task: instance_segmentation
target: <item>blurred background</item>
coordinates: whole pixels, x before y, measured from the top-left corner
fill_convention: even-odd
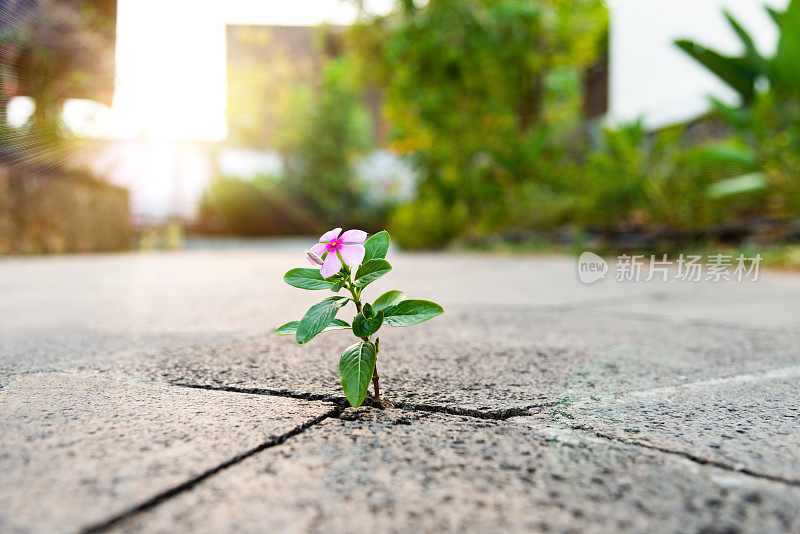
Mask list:
[[[251,238],[318,234],[334,226],[390,230],[395,243],[406,249],[457,248],[533,252],[592,250],[607,254],[630,250],[660,252],[727,249],[766,253],[769,264],[800,265],[800,0],[413,0],[264,2],[243,0],[0,0],[0,255],[181,248],[191,238]]]

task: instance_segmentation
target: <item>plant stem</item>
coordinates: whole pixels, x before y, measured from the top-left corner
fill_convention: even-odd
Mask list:
[[[352,296],[352,299],[357,309],[357,313],[362,313],[362,305],[360,299],[360,290],[353,285],[349,268],[347,270],[347,278],[346,287]],[[380,398],[379,377],[377,369],[377,363],[376,361],[372,379],[374,391],[374,400],[379,406],[381,403]],[[376,338],[375,344],[377,353],[379,350],[379,338]],[[370,342],[371,336],[364,338],[360,338],[365,342]]]
[[[372,379],[374,390],[374,399],[376,403],[380,405],[381,401],[380,398],[379,381],[379,377],[377,369],[377,361],[374,370]]]

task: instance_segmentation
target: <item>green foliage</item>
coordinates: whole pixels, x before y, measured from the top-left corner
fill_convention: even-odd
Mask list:
[[[284,279],[289,285],[303,289],[330,289],[335,292],[345,288],[352,297],[333,296],[313,305],[300,321],[292,321],[281,326],[275,331],[275,335],[294,335],[297,342],[303,345],[320,333],[333,330],[350,329],[361,341],[346,349],[339,362],[339,373],[347,400],[352,406],[357,407],[364,401],[370,381],[375,385],[375,401],[380,403],[376,365],[376,358],[379,351],[379,338],[373,338],[384,324],[392,326],[408,326],[424,322],[445,312],[438,304],[424,300],[405,300],[405,293],[396,290],[388,291],[376,299],[373,304],[362,302],[361,294],[368,284],[391,271],[391,264],[384,258],[388,250],[390,239],[388,232],[383,231],[374,235],[365,242],[365,247],[373,257],[363,262],[358,268],[354,276],[350,266],[343,265],[339,273],[324,280],[316,269],[300,268],[292,269],[285,274]],[[349,302],[354,302],[356,313],[351,326],[345,321],[336,318],[336,313]]]
[[[277,328],[274,333],[276,335],[290,335],[295,336],[300,321],[291,321]],[[352,327],[345,321],[334,318],[323,331],[323,332],[346,329],[350,329]]]
[[[762,171],[732,178],[714,185],[708,190],[709,197],[720,199],[759,195],[765,197],[762,211],[778,220],[800,216],[800,118],[800,5],[800,0],[791,0],[785,12],[768,11],[778,26],[779,36],[776,53],[770,58],[763,58],[756,49],[753,40],[741,24],[727,14],[728,21],[744,46],[744,54],[739,57],[728,57],[686,41],[676,43],[741,94],[744,106],[738,110],[715,100],[713,104],[718,114],[730,124],[751,147],[756,166]]]
[[[800,62],[800,1],[792,0],[785,13],[774,15],[780,34],[777,50],[773,57],[767,59],[762,56],[757,49],[752,38],[742,25],[726,11],[725,16],[742,44],[744,51],[741,56],[727,56],[705,47],[693,41],[685,40],[676,40],[676,45],[738,92],[744,104],[751,104],[757,95],[760,79],[768,82],[769,87],[779,91],[785,88],[797,88],[800,84],[800,72],[797,67]]]
[[[606,10],[599,0],[541,0],[433,0],[418,8],[412,1],[402,5],[395,14],[355,26],[349,33],[355,54],[354,65],[371,86],[380,86],[386,95],[385,112],[392,125],[391,148],[410,157],[420,177],[417,200],[394,210],[389,226],[400,244],[410,248],[437,248],[480,225],[500,225],[509,221],[511,200],[520,195],[523,182],[531,184],[540,173],[528,149],[542,138],[537,133],[542,123],[576,121],[580,97],[579,71],[598,57],[598,45],[607,29]],[[542,188],[561,187],[551,181]]]
[[[330,325],[339,309],[348,303],[348,299],[344,297],[335,296],[329,297],[311,307],[304,316],[298,323],[295,337],[298,344],[304,344],[308,342]]]
[[[576,219],[589,228],[613,233],[622,230],[651,230],[690,235],[702,234],[721,222],[732,212],[730,203],[709,201],[708,190],[715,182],[752,170],[752,157],[742,146],[727,143],[689,148],[683,147],[682,132],[679,128],[664,131],[648,138],[639,123],[614,131],[606,131],[605,136],[605,148],[589,154],[579,183],[580,199]],[[759,200],[753,197],[751,204],[744,204],[740,209],[753,211]]]
[[[443,308],[437,304],[431,301],[416,299],[410,299],[401,301],[394,305],[387,308],[384,313],[386,323],[392,326],[401,327],[410,326],[424,322],[444,313]]]
[[[347,348],[342,355],[339,364],[339,374],[345,395],[351,406],[358,407],[363,403],[376,366],[377,348],[372,342],[362,341]]]
[[[676,45],[712,72],[739,93],[744,102],[750,102],[754,98],[756,79],[764,72],[759,72],[747,57],[728,57],[691,41],[683,40],[677,40]]]
[[[392,290],[383,294],[376,299],[372,305],[375,311],[383,311],[405,299],[405,293],[397,290]]]
[[[736,177],[722,180],[713,184],[708,188],[707,193],[708,197],[715,199],[723,198],[735,195],[745,195],[763,191],[766,187],[768,183],[767,176],[761,172],[754,172]]]
[[[463,203],[449,204],[436,192],[426,193],[421,192],[417,200],[409,204],[398,207],[392,214],[389,221],[390,228],[398,243],[403,247],[414,249],[436,249],[442,247],[465,230],[469,219],[466,207]]]
[[[373,235],[368,238],[364,245],[365,249],[365,253],[364,262],[374,259],[381,259],[385,258],[389,248],[390,242],[390,236],[388,232],[384,230]]]
[[[359,266],[355,276],[355,285],[359,287],[364,287],[391,271],[392,268],[388,261],[384,259],[372,259],[366,261]]]
[[[352,331],[357,337],[366,338],[377,332],[383,323],[384,319],[384,314],[382,310],[368,317],[365,314],[367,313],[365,304],[365,309],[361,312],[357,314],[353,321]]]
[[[290,285],[301,289],[314,290],[331,289],[334,283],[323,278],[320,273],[319,269],[311,268],[296,268],[288,271],[284,277],[284,281]]]
[[[775,82],[774,87],[778,88],[785,87],[797,91],[800,87],[800,70],[798,66],[800,62],[800,0],[792,0],[784,13],[780,14],[777,19],[780,34],[776,53],[770,63],[775,76],[770,80]]]
[[[370,146],[370,122],[357,90],[350,79],[349,65],[346,59],[336,59],[326,65],[323,75],[323,83],[319,93],[312,101],[306,113],[290,116],[282,128],[297,131],[294,135],[284,134],[285,142],[281,148],[286,165],[283,187],[300,203],[318,215],[316,219],[324,225],[335,220],[346,225],[362,225],[373,222],[365,203],[363,187],[356,174],[353,165],[354,157],[364,153]]]
[[[750,112],[749,128],[742,131],[742,136],[750,142],[758,156],[760,167],[768,178],[767,201],[767,213],[777,219],[786,219],[800,216],[800,93],[800,85],[795,92],[785,91],[773,91],[758,98]]]

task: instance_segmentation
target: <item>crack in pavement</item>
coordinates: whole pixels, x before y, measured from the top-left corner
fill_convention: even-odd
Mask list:
[[[233,466],[258,453],[281,444],[290,438],[299,434],[329,418],[334,418],[340,415],[342,408],[336,406],[324,414],[302,424],[285,433],[271,439],[247,451],[243,452],[224,462],[206,471],[154,496],[147,500],[106,520],[84,528],[79,531],[84,534],[91,534],[104,532],[141,513],[149,510],[159,505],[165,501],[183,492],[188,491],[201,482],[228,468]]]
[[[437,413],[458,416],[464,416],[489,420],[504,420],[514,417],[535,415],[545,408],[555,407],[558,403],[553,402],[534,404],[522,407],[514,407],[495,410],[487,410],[401,402],[393,402],[394,408],[399,409]],[[195,384],[178,381],[170,381],[169,384],[173,386],[207,390],[281,397],[310,401],[320,401],[331,402],[343,409],[349,407],[349,403],[344,396],[325,394],[303,393],[290,390],[278,390],[263,388],[244,388],[232,386],[217,386],[201,384]],[[382,409],[384,408],[377,405],[371,397],[367,397],[362,405]]]
[[[138,515],[154,508],[168,500],[184,492],[189,491],[205,480],[228,468],[233,466],[258,453],[281,444],[290,438],[298,435],[330,418],[340,418],[348,405],[345,398],[332,395],[304,393],[290,391],[253,388],[221,387],[207,385],[170,382],[172,386],[237,393],[284,397],[300,400],[333,402],[336,406],[327,412],[257,446],[239,454],[230,459],[105,520],[84,528],[80,532],[87,534],[105,532]],[[559,423],[564,428],[576,432],[587,433],[610,443],[620,443],[683,458],[699,465],[715,467],[723,470],[791,486],[800,486],[800,481],[756,472],[746,468],[738,468],[723,462],[701,457],[684,451],[670,449],[633,440],[619,439],[585,425],[574,425]],[[536,415],[533,409],[554,406],[557,403],[544,403],[522,408],[486,411],[462,408],[408,403],[398,403],[394,408],[412,411],[431,412],[457,416],[465,416],[505,422],[512,417],[530,417]],[[364,405],[378,408],[369,397]]]
[[[608,435],[591,427],[584,425],[565,425],[566,428],[577,431],[588,432],[598,437],[611,442],[627,444],[663,453],[682,457],[700,465],[716,467],[731,472],[743,474],[756,478],[785,484],[791,486],[800,486],[800,480],[786,478],[757,472],[747,468],[741,468],[716,460],[701,457],[687,452],[645,443],[634,439],[623,439]]]
[[[560,423],[565,429],[591,433],[604,440],[632,445],[667,454],[680,456],[700,465],[706,465],[737,473],[792,486],[800,486],[800,480],[785,478],[758,472],[747,468],[741,468],[719,461],[701,457],[690,453],[649,444],[632,439],[622,439],[607,435],[589,426]],[[556,406],[559,402],[553,402],[533,405],[522,408],[511,408],[494,411],[483,411],[464,408],[398,403],[393,408],[414,411],[430,412],[458,416],[464,416],[497,421],[504,421],[516,417],[527,417],[541,414],[542,409]],[[181,383],[171,383],[175,386],[240,393],[280,396],[302,400],[311,400],[333,402],[341,410],[349,406],[345,398],[331,395],[301,393],[279,390],[270,390],[254,388],[218,387],[213,386]],[[367,398],[363,405],[379,409],[384,408],[373,403],[372,398]],[[796,368],[788,368],[793,372]],[[538,408],[539,412],[533,412]],[[333,417],[339,417],[340,413]]]
[[[325,413],[234,457],[107,519],[79,530],[85,534],[105,532],[134,517],[149,510],[182,493],[190,490],[203,481],[232,466],[260,452],[279,445],[330,418],[340,418],[349,405],[345,397],[327,394],[306,393],[287,390],[275,390],[263,388],[245,388],[229,386],[216,386],[175,381],[168,381],[168,385],[187,388],[281,397],[301,400],[333,403],[335,406]],[[698,465],[714,467],[730,472],[796,487],[800,486],[800,480],[791,479],[762,473],[716,460],[706,458],[687,452],[654,445],[631,439],[618,438],[604,433],[589,426],[561,422],[556,424],[571,431],[590,434],[606,442],[623,444],[683,458]],[[545,409],[557,406],[558,402],[550,402],[496,410],[483,410],[435,405],[397,402],[394,407],[402,410],[437,413],[455,416],[463,416],[503,422],[515,417],[533,417],[544,414]],[[774,372],[795,374],[800,371],[799,367],[791,367],[750,375],[737,375],[726,380],[750,381],[771,377]],[[364,405],[380,409],[371,398],[367,398]],[[657,391],[669,388],[653,388]],[[636,393],[649,393],[651,390]]]
[[[206,385],[169,382],[171,386],[208,390],[289,398],[298,400],[331,402],[337,405],[327,412],[279,436],[273,438],[167,490],[163,491],[141,503],[115,515],[110,518],[80,530],[81,534],[92,534],[105,532],[134,517],[153,508],[170,499],[193,488],[198,484],[224,470],[237,464],[258,453],[281,444],[290,438],[298,435],[330,418],[339,418],[349,405],[345,397],[338,396],[256,388],[218,387]],[[555,403],[540,404],[522,408],[511,408],[500,410],[485,411],[463,408],[407,403],[398,403],[393,406],[397,409],[438,413],[457,416],[464,416],[499,421],[503,421],[512,417],[535,415],[533,409],[555,406]],[[364,405],[381,409],[371,398],[366,398]]]

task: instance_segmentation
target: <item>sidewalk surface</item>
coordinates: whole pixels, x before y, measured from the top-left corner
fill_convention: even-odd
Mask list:
[[[381,392],[395,403],[395,409],[345,408],[337,374],[338,357],[353,336],[345,332],[325,333],[304,347],[270,333],[276,326],[301,317],[308,306],[328,295],[285,286],[281,278],[286,269],[303,265],[304,242],[288,241],[166,253],[0,259],[0,532],[592,532],[799,532],[800,516],[800,275],[763,271],[758,282],[602,282],[589,286],[579,283],[573,258],[389,253],[395,270],[364,292],[368,300],[391,288],[443,304],[446,314],[418,327],[381,330]]]

